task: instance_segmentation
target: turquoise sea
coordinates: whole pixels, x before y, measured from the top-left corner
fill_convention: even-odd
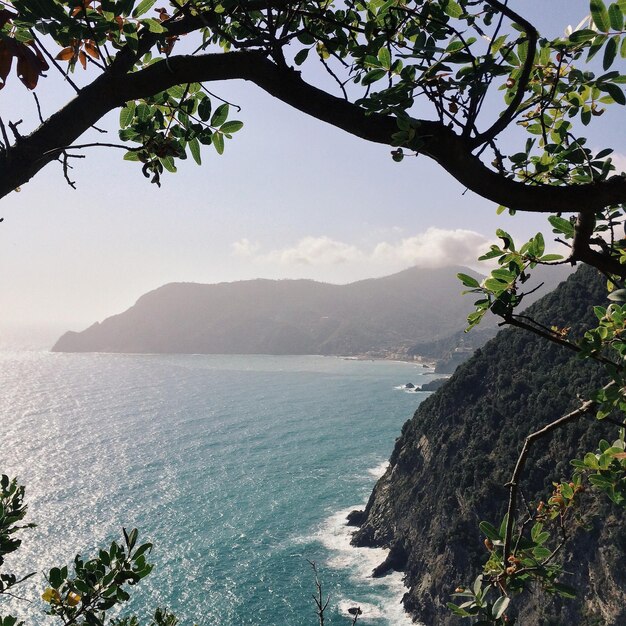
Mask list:
[[[17,476],[26,485],[31,519],[39,526],[25,533],[23,547],[6,561],[8,572],[39,571],[20,591],[33,602],[0,600],[0,614],[11,609],[32,624],[42,624],[40,595],[46,584],[41,573],[56,565],[69,564],[77,551],[85,555],[121,534],[121,527],[140,527],[140,538],[154,542],[154,572],[137,587],[130,608],[144,617],[157,604],[176,611],[183,624],[213,625],[315,626],[313,575],[307,559],[317,562],[325,593],[330,594],[327,625],[349,624],[347,608],[359,604],[364,612],[359,622],[381,626],[410,624],[399,603],[404,590],[400,573],[376,581],[367,576],[384,557],[384,551],[349,547],[350,530],[344,524],[347,511],[363,506],[404,424],[427,393],[408,393],[398,387],[410,382],[419,384],[433,379],[431,372],[415,364],[312,356],[275,357],[271,356],[56,354],[32,351],[0,353],[0,471]]]

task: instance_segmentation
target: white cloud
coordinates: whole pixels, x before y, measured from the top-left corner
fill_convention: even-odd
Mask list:
[[[246,238],[244,238],[232,244],[233,255],[241,257],[249,258],[253,257],[259,249],[260,245],[252,243]]]
[[[363,253],[355,246],[334,240],[326,236],[319,237],[306,237],[297,242],[294,246],[272,250],[266,253],[258,253],[260,246],[252,243],[247,239],[243,239],[232,244],[234,254],[241,257],[253,258],[257,262],[285,265],[334,265],[363,260]]]
[[[292,246],[261,252],[259,246],[246,239],[235,242],[232,247],[235,254],[261,264],[270,264],[274,266],[309,267],[331,267],[341,265],[354,266],[366,275],[389,271],[395,271],[413,265],[432,268],[453,265],[475,265],[477,257],[488,249],[489,240],[478,232],[461,229],[448,230],[432,227],[421,233],[393,241],[381,241],[365,248],[335,240],[327,236],[313,237],[305,237]]]
[[[431,227],[424,232],[394,243],[382,242],[376,245],[372,254],[373,259],[393,260],[409,265],[415,265],[432,268],[458,264],[462,265],[473,264],[480,255],[486,251],[489,242],[487,238],[477,232],[463,229],[447,230]]]

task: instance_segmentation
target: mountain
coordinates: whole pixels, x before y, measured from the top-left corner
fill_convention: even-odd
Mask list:
[[[390,547],[390,558],[378,568],[378,575],[391,567],[403,570],[408,590],[404,598],[405,607],[420,621],[441,626],[463,623],[445,608],[456,585],[471,583],[488,557],[478,525],[482,519],[498,525],[505,511],[508,482],[524,438],[533,431],[574,409],[587,394],[605,384],[603,369],[579,359],[569,351],[519,329],[509,329],[500,332],[457,369],[446,384],[421,404],[412,419],[405,424],[393,450],[388,470],[377,483],[364,512],[354,512],[352,521],[361,525],[352,540],[356,545]],[[577,530],[561,554],[567,574],[563,582],[581,590],[575,601],[537,595],[520,601],[518,624],[540,626],[571,624],[581,626],[626,624],[626,569],[622,566],[626,547],[626,523],[622,510],[612,509],[603,497],[587,491],[580,510],[590,531]],[[614,440],[617,428],[589,417],[572,424],[532,448],[521,487],[528,500],[547,499],[552,481],[564,479],[572,471],[567,461],[595,449],[601,438]],[[546,326],[571,327],[570,336],[575,337],[597,323],[591,306],[606,302],[605,281],[593,270],[584,266],[557,289],[527,309],[527,314]]]
[[[106,352],[294,354],[321,354],[350,355],[394,349],[423,340],[446,336],[463,327],[472,303],[460,296],[461,288],[455,273],[462,271],[478,277],[474,271],[460,267],[449,267],[438,269],[412,268],[384,278],[364,280],[345,285],[321,283],[310,280],[255,280],[208,285],[188,283],[171,283],[145,294],[129,310],[97,323],[80,333],[67,332],[55,344],[52,351],[69,352],[99,351]]]
[[[391,354],[411,358],[419,354],[414,347],[440,340],[439,351],[445,354],[458,350],[467,315],[472,309],[471,299],[461,297],[462,288],[456,276],[459,271],[481,278],[476,272],[464,267],[426,269],[414,267],[386,277],[364,280],[345,285],[322,283],[309,280],[254,280],[217,284],[171,283],[145,294],[127,311],[98,322],[81,332],[66,332],[51,350],[61,352],[205,353],[226,354],[303,354],[387,356]],[[548,277],[552,287],[567,276],[564,272],[551,272]],[[496,325],[493,317],[485,326]]]

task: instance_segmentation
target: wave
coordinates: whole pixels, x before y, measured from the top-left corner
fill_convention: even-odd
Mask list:
[[[362,611],[358,622],[390,626],[416,626],[410,616],[405,611],[401,601],[406,589],[401,572],[393,572],[381,578],[372,578],[372,570],[385,560],[389,550],[382,548],[353,547],[350,542],[355,529],[347,525],[347,516],[352,510],[364,508],[365,502],[333,513],[319,526],[312,539],[325,547],[330,552],[324,565],[331,569],[348,571],[350,580],[364,590],[352,593],[350,597],[345,596],[338,599],[335,604],[337,610],[342,616],[351,617],[349,609],[359,607]],[[383,475],[389,466],[388,461],[384,461],[366,471],[369,475],[377,479]]]
[[[385,460],[376,466],[368,469],[367,473],[377,479],[381,478],[387,470],[389,466],[389,462]]]
[[[335,512],[323,522],[316,534],[316,540],[324,546],[330,553],[325,565],[332,569],[349,570],[351,579],[362,587],[364,582],[367,588],[367,600],[344,597],[338,600],[337,609],[342,615],[349,616],[348,608],[358,606],[361,610],[360,622],[380,623],[396,626],[414,626],[414,622],[404,610],[401,601],[406,589],[403,580],[403,573],[393,572],[382,578],[371,578],[372,570],[384,560],[388,553],[388,549],[355,547],[350,543],[354,528],[347,525],[346,518],[349,513],[356,508],[363,508],[362,504]],[[380,470],[382,465],[372,469]]]

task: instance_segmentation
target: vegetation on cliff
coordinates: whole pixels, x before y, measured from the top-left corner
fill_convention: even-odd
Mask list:
[[[396,566],[405,571],[408,588],[404,606],[427,624],[455,624],[459,621],[446,606],[455,587],[475,578],[491,554],[485,547],[479,522],[487,519],[498,526],[506,510],[508,482],[522,442],[529,433],[579,406],[580,398],[605,384],[607,376],[602,367],[582,360],[567,350],[517,328],[500,333],[457,370],[446,385],[421,404],[413,418],[406,423],[392,453],[390,467],[371,495],[363,522],[353,541],[358,545],[389,546]],[[605,504],[598,494],[584,493],[575,513],[582,516],[582,525],[573,524],[572,535],[560,557],[566,572],[561,581],[579,590],[575,600],[535,596],[525,599],[510,615],[519,614],[521,624],[617,625],[626,621],[625,597],[626,577],[620,564],[626,547],[626,523],[620,510]],[[542,441],[531,452],[522,488],[528,502],[549,501],[553,482],[560,482],[572,473],[568,461],[595,447],[599,439],[612,437],[613,426],[588,417]],[[529,309],[526,314],[546,326],[571,327],[571,337],[579,337],[596,323],[593,306],[606,300],[606,290],[597,271],[585,267]]]

